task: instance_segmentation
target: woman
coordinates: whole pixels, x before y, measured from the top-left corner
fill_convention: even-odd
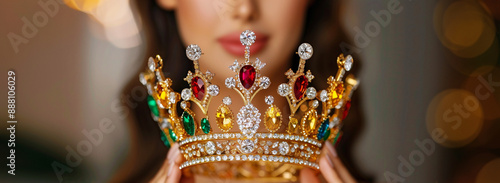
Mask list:
[[[178,91],[188,86],[182,79],[187,70],[192,70],[192,64],[185,56],[185,47],[190,44],[196,44],[200,46],[204,54],[200,60],[200,66],[202,71],[208,70],[216,74],[211,83],[224,86],[224,79],[234,74],[227,67],[236,59],[243,60],[243,47],[239,41],[239,34],[244,30],[249,29],[256,32],[257,40],[251,48],[251,57],[260,59],[267,64],[264,70],[271,80],[272,85],[268,89],[257,95],[254,104],[258,108],[265,108],[263,97],[269,94],[275,94],[278,84],[285,81],[284,73],[290,68],[297,68],[298,60],[294,53],[300,43],[305,42],[311,43],[314,48],[314,56],[307,62],[308,66],[318,79],[314,80],[313,85],[324,88],[326,77],[335,73],[331,68],[336,68],[334,61],[340,52],[339,44],[342,36],[338,21],[339,9],[338,2],[331,1],[285,0],[156,0],[152,1],[137,1],[144,22],[151,27],[149,31],[150,55],[160,54],[165,62],[164,73],[174,81],[174,89]],[[321,176],[328,182],[356,182],[343,164],[331,143],[326,143],[319,161]],[[182,160],[177,144],[173,144],[166,158],[152,180],[152,182],[168,182],[191,181],[194,180],[183,176],[178,168]],[[300,182],[321,182],[318,174],[310,169],[301,169],[300,176]],[[149,112],[139,109],[136,115],[139,121],[143,121],[149,116]],[[212,101],[209,114],[215,114],[215,109],[222,101]],[[221,87],[220,95],[224,96],[235,92],[225,87]],[[280,106],[287,107],[286,100],[280,99],[275,102]],[[236,101],[231,104],[238,108],[243,105],[242,101]],[[144,132],[149,130],[141,128]]]

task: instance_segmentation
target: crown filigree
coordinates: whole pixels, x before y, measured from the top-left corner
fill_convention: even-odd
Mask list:
[[[304,43],[299,46],[297,53],[300,58],[299,67],[295,72],[290,68],[285,74],[289,81],[278,85],[277,95],[287,98],[289,109],[279,109],[274,103],[274,96],[270,95],[265,97],[265,103],[269,105],[267,109],[260,110],[251,103],[258,92],[269,88],[271,81],[268,77],[264,76],[262,70],[266,65],[257,58],[253,62],[250,58],[250,46],[255,42],[256,36],[252,31],[246,30],[240,36],[240,41],[245,47],[245,60],[241,63],[236,60],[228,68],[236,74],[225,80],[225,86],[233,90],[240,95],[244,103],[235,116],[231,109],[231,98],[227,96],[223,97],[223,103],[216,109],[215,122],[222,133],[214,133],[207,114],[211,99],[219,95],[219,86],[210,83],[215,74],[208,71],[202,73],[199,67],[198,60],[203,53],[198,45],[189,45],[186,50],[186,55],[194,63],[194,73],[189,71],[184,79],[191,87],[183,89],[180,94],[172,90],[172,80],[162,74],[163,60],[158,56],[148,59],[148,69],[139,75],[141,83],[147,87],[149,95],[148,102],[153,119],[157,121],[164,134],[166,145],[177,141],[180,146],[180,150],[185,159],[180,168],[189,169],[192,173],[229,178],[273,178],[294,180],[298,170],[304,166],[319,169],[317,161],[319,157],[321,148],[325,141],[335,142],[341,133],[340,129],[350,107],[351,96],[359,83],[352,75],[347,76],[343,82],[344,73],[352,68],[353,59],[349,54],[345,57],[341,54],[337,59],[338,70],[336,75],[328,77],[327,81],[328,87],[320,91],[309,84],[315,77],[310,70],[304,72],[306,61],[313,56],[313,49],[310,44]],[[287,123],[283,119],[281,110],[290,110]],[[194,114],[191,103],[200,108],[203,114]],[[257,132],[262,121],[267,132]],[[176,110],[178,102],[183,111],[179,117]],[[236,123],[240,132],[229,132]],[[277,132],[282,125],[286,125],[286,132]],[[200,122],[195,120],[195,115],[202,115]]]

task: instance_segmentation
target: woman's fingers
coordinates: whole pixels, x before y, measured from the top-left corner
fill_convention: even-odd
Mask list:
[[[323,176],[327,182],[332,183],[341,183],[343,182],[338,173],[335,171],[334,166],[329,157],[327,154],[323,154],[325,155],[321,156],[319,162],[320,170]]]
[[[325,153],[325,157],[326,155],[328,159],[328,161],[330,161],[333,168],[339,175],[343,181],[348,183],[352,183],[356,182],[355,180],[346,168],[342,162],[338,157],[336,151],[333,146],[333,145],[329,143],[325,143],[326,148],[328,153]]]
[[[317,176],[316,172],[309,168],[304,168],[300,170],[300,175],[299,175],[301,183],[320,183],[320,181],[318,177]]]

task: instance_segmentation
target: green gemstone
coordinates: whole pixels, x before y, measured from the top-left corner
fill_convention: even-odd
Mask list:
[[[185,111],[183,111],[181,118],[182,116],[183,125],[185,130],[190,136],[194,136],[195,132],[195,126],[193,117],[188,113]]]
[[[169,129],[169,133],[172,140],[172,141],[176,142],[177,141],[177,137],[175,133],[174,133],[172,129]]]
[[[163,142],[165,146],[170,147],[170,144],[167,138],[167,137],[163,131],[161,129],[161,139]]]
[[[338,138],[340,137],[340,133],[339,131],[333,141],[333,145],[335,146],[336,145],[338,140],[340,140]]]
[[[326,141],[329,137],[331,132],[330,128],[329,127],[326,131],[324,136],[323,139],[324,140]]]
[[[159,112],[157,104],[153,97],[150,94],[147,98],[147,102],[151,111],[155,116],[159,116]]]
[[[201,121],[201,125],[202,131],[206,134],[208,134],[209,133],[211,129],[210,124],[207,118],[203,118]]]

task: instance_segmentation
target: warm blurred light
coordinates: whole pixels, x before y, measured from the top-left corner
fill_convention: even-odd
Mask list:
[[[446,147],[461,147],[467,145],[475,139],[481,130],[483,123],[483,110],[477,98],[471,93],[465,90],[457,89],[450,89],[442,92],[435,96],[428,107],[426,119],[427,127],[429,133],[436,142]],[[436,133],[442,134],[437,136]]]
[[[480,2],[483,6],[495,19],[500,20],[500,1],[498,0],[479,0]]]
[[[463,74],[471,77],[475,77],[479,75],[487,74],[493,70],[497,64],[500,53],[500,48],[498,39],[495,38],[493,43],[489,49],[485,52],[477,57],[471,58],[460,58],[446,53],[445,58],[453,68]]]
[[[135,20],[131,9],[129,0],[65,0],[65,3],[69,6],[77,10],[84,12],[88,14],[101,23],[104,29],[104,32],[106,39],[119,48],[129,48],[139,46],[142,42],[139,33],[139,26]],[[97,37],[101,37],[99,34]]]
[[[476,183],[496,183],[500,181],[500,158],[495,158],[497,159],[492,160],[483,166],[476,177]]]
[[[479,69],[475,72],[480,72],[483,74],[472,74],[476,76],[469,77],[463,85],[464,89],[472,92],[478,98],[481,105],[483,107],[484,117],[487,120],[494,120],[500,118],[500,68],[495,68],[490,71],[491,72],[483,73],[483,69]]]
[[[457,56],[465,58],[472,58],[482,54],[488,50],[492,44],[495,37],[496,29],[493,20],[476,0],[462,0],[454,2],[444,1],[440,1],[436,7],[434,14],[434,26],[441,43]]]

